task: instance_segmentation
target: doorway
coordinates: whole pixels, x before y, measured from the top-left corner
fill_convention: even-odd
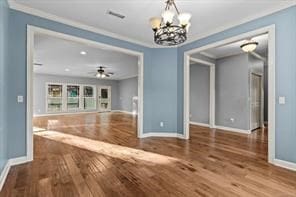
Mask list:
[[[263,91],[262,86],[262,76],[258,74],[254,73],[251,73],[251,80],[250,84],[251,84],[250,88],[251,102],[251,122],[250,129],[253,130],[260,128],[263,124],[262,114],[263,116],[262,94]]]
[[[274,163],[275,157],[275,26],[271,25],[266,27],[249,32],[220,41],[204,46],[184,52],[184,114],[184,125],[183,129],[185,138],[188,139],[190,138],[190,127],[189,129],[190,121],[190,103],[189,99],[190,91],[190,82],[189,84],[190,76],[190,68],[189,70],[190,63],[190,59],[193,54],[199,53],[209,49],[221,46],[239,41],[247,38],[251,38],[255,36],[264,34],[268,34],[268,58],[267,62],[268,66],[268,74],[267,72],[268,80],[268,106],[267,110],[268,118],[268,155],[267,159],[269,163]],[[236,121],[230,117],[227,121],[231,122]],[[249,118],[249,116],[246,117]]]
[[[33,74],[34,66],[34,37],[39,34],[50,36],[55,38],[86,45],[88,47],[99,48],[120,53],[125,54],[132,56],[137,57],[137,74],[138,106],[138,114],[136,124],[136,134],[138,138],[141,138],[143,134],[143,77],[144,57],[143,53],[123,48],[117,47],[110,45],[104,44],[89,40],[53,31],[41,28],[28,25],[27,28],[27,97],[27,114],[26,118],[27,126],[26,130],[27,134],[27,153],[26,160],[29,161],[33,160],[33,110],[34,112],[33,103],[33,84],[34,72]],[[59,99],[53,98],[54,102],[65,102],[62,104],[58,103],[60,107],[63,105],[71,108],[75,108],[75,112],[78,110],[87,110],[88,106],[96,106],[97,102],[89,101],[91,99],[95,99],[96,94],[89,95],[89,91],[81,91],[90,85],[89,84],[81,83],[79,86],[79,91],[77,90],[75,95],[72,90],[72,89],[66,92],[63,92],[63,98],[70,98],[57,100]],[[110,110],[111,100],[111,88],[106,87],[101,89],[100,94],[104,100],[100,101],[102,105],[102,110]],[[51,106],[56,105],[57,107],[57,103],[50,103]],[[67,72],[70,70],[66,69],[63,71]],[[66,93],[68,92],[73,92],[70,94]],[[68,85],[69,87],[69,83],[63,85]],[[79,54],[84,55],[82,52]],[[77,85],[76,83],[71,85]],[[99,91],[93,91],[94,93]],[[90,113],[88,112],[82,112],[85,113]],[[79,98],[75,98],[79,96]],[[79,104],[79,108],[77,107]]]
[[[109,86],[99,86],[98,89],[98,111],[101,112],[110,112],[111,110],[111,87]]]

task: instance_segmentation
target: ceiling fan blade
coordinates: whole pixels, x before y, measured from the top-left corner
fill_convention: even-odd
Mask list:
[[[114,75],[114,73],[113,72],[109,72],[106,74],[110,75]]]

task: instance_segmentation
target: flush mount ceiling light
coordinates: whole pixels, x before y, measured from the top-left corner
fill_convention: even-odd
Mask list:
[[[243,51],[246,52],[251,52],[255,50],[257,48],[258,42],[250,40],[247,41],[243,44],[240,46]]]
[[[177,45],[186,41],[187,37],[187,33],[190,26],[191,13],[179,13],[179,11],[176,6],[174,0],[168,0],[164,3],[166,3],[165,11],[161,14],[161,17],[152,17],[150,20],[150,24],[154,32],[154,39],[155,43],[160,45],[169,46]],[[174,19],[175,13],[171,10],[172,6],[174,8],[176,13],[177,13],[177,17],[179,21],[179,24],[174,24]]]

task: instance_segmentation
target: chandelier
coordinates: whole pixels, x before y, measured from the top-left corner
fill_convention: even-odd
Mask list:
[[[190,26],[190,22],[189,21],[191,17],[191,13],[179,13],[179,11],[174,1],[175,0],[168,0],[164,3],[166,3],[165,11],[161,14],[161,17],[152,17],[150,20],[150,24],[154,33],[154,40],[156,44],[167,46],[171,46],[179,44],[185,42],[187,38],[187,33]],[[175,9],[179,23],[178,24],[174,24],[174,19],[175,13],[171,10],[172,6]]]

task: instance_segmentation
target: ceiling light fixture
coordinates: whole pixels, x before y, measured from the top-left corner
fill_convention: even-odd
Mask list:
[[[250,52],[254,51],[257,47],[257,46],[259,43],[255,41],[249,40],[247,40],[247,41],[239,47],[245,52]]]
[[[81,55],[85,55],[88,54],[84,51],[81,51],[80,53]]]
[[[154,17],[150,18],[150,24],[154,33],[154,39],[155,43],[160,45],[169,46],[176,45],[185,42],[187,38],[187,33],[189,29],[190,25],[191,14],[189,13],[179,13],[179,11],[174,1],[175,0],[168,0],[164,3],[166,3],[165,11],[161,14],[161,17]],[[177,17],[179,21],[178,25],[174,24],[174,20],[175,12],[172,11],[171,7],[174,7],[176,12],[178,16]]]

